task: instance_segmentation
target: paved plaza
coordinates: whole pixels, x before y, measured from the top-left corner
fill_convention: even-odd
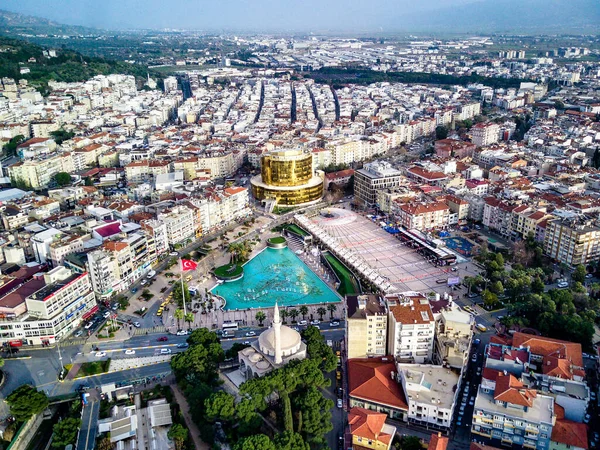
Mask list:
[[[468,274],[464,271],[455,273],[450,271],[451,267],[437,266],[429,262],[414,249],[404,244],[398,239],[367,218],[346,209],[334,208],[322,210],[328,215],[317,215],[308,219],[311,227],[318,227],[334,239],[339,245],[338,250],[343,249],[348,250],[357,261],[361,261],[387,279],[392,286],[389,290],[398,292],[409,291],[428,292],[432,291],[441,292],[448,290],[446,283],[437,283],[436,280],[445,280],[450,276],[463,276]],[[355,262],[355,266],[361,262]]]

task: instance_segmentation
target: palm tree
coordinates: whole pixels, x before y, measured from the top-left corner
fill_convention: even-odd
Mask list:
[[[227,252],[231,254],[231,262],[232,264],[236,262],[237,262],[239,256],[241,251],[241,243],[230,243],[227,248]]]
[[[262,311],[258,311],[255,316],[255,319],[259,322],[259,326],[263,327],[263,322],[266,318],[266,316],[264,312]]]
[[[189,312],[191,313],[186,313],[184,317],[184,321],[189,323],[188,324],[188,329],[191,329],[191,325],[189,325],[190,323],[194,322],[195,317],[193,313]]]
[[[304,320],[306,317],[306,313],[307,315],[309,310],[308,307],[306,305],[302,305],[299,310],[303,317]]]
[[[330,313],[330,320],[333,320],[333,314],[337,311],[337,307],[335,304],[331,303],[327,305],[327,309]]]
[[[299,315],[299,311],[297,309],[293,308],[289,311],[289,315],[292,319],[292,322],[295,322],[298,315]]]
[[[180,320],[184,318],[184,313],[183,309],[176,309],[174,313],[174,317],[178,320],[178,329],[181,329],[180,324]]]
[[[280,310],[280,316],[284,324],[286,323],[286,319],[288,316],[288,312],[286,310],[282,310],[281,312]]]
[[[324,307],[320,307],[318,308],[317,309],[317,314],[319,314],[321,322],[323,319],[323,315],[325,315],[327,311]]]

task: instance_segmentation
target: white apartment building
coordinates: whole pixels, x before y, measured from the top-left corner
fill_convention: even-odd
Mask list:
[[[17,343],[28,345],[39,345],[55,343],[58,338],[66,335],[97,310],[94,294],[88,273],[78,274],[74,273],[62,266],[58,266],[48,273],[39,274],[16,290],[6,295],[3,299],[15,294],[20,295],[34,291],[25,297],[26,312],[15,317],[6,316],[0,320],[0,343],[9,342],[13,345]]]
[[[70,254],[84,251],[84,241],[89,235],[84,236],[78,235],[68,235],[59,238],[50,243],[50,258],[54,267],[62,265],[65,257]]]
[[[142,221],[140,225],[147,236],[149,241],[152,239],[154,251],[157,257],[162,254],[169,251],[169,244],[166,224],[162,221],[151,219],[153,220],[148,220]]]
[[[472,141],[476,146],[481,147],[490,145],[499,141],[500,135],[500,125],[493,123],[479,123],[474,125],[471,129]]]
[[[407,229],[416,229],[420,231],[425,231],[435,229],[445,229],[449,224],[450,210],[447,204],[443,202],[434,202],[432,203],[418,202],[409,203],[393,205],[393,211],[397,216],[398,221]]]
[[[434,360],[436,364],[444,364],[456,369],[460,370],[467,365],[473,332],[474,322],[474,317],[467,312],[462,310],[451,301],[435,315],[436,323]]]
[[[429,301],[421,294],[416,292],[407,292],[385,296],[389,309],[388,319],[388,353],[392,355],[399,361],[417,363],[423,363],[432,361],[434,344],[435,322]]]
[[[397,364],[397,376],[407,398],[408,406],[408,422],[442,431],[446,431],[450,427],[456,402],[456,397],[459,392],[458,388],[460,375],[451,370],[441,366],[417,364]]]
[[[164,222],[166,227],[168,240],[170,245],[175,245],[195,236],[195,212],[188,208],[183,206],[176,206],[176,207],[158,214],[157,219]]]

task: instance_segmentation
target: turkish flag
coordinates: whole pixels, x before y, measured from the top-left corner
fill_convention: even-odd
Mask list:
[[[191,260],[182,259],[181,261],[182,265],[182,270],[185,271],[195,270],[197,267],[197,263]]]

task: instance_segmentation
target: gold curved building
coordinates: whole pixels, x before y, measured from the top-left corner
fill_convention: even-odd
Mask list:
[[[323,178],[314,172],[312,155],[299,150],[281,150],[271,152],[263,156],[261,160],[261,174],[252,178],[251,182],[253,195],[258,200],[275,200],[277,205],[284,206],[299,206],[319,201],[323,195]]]

